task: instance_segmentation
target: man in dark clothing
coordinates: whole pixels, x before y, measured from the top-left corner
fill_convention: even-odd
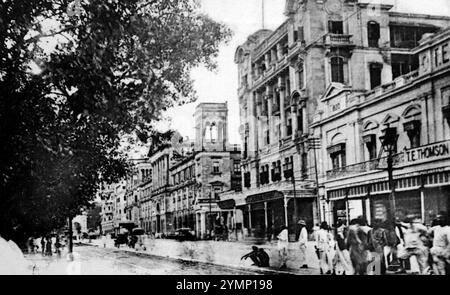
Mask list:
[[[254,265],[261,267],[268,267],[270,259],[268,255],[263,249],[259,249],[258,247],[254,246],[252,248],[253,251],[245,255],[241,258],[241,260],[249,258],[253,261]]]
[[[263,250],[265,249],[260,248],[258,249],[257,258],[259,259],[260,263],[260,267],[269,267],[270,265],[270,260],[269,255]]]
[[[258,247],[254,246],[252,246],[252,249],[253,251],[241,257],[241,260],[245,260],[245,259],[249,258],[253,261],[254,265],[259,266],[260,266],[260,263],[258,259]]]

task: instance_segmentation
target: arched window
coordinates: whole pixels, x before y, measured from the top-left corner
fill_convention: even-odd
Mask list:
[[[217,142],[218,138],[218,127],[216,123],[214,122],[213,122],[210,127],[210,141],[213,143]]]
[[[421,135],[421,111],[420,106],[416,105],[408,107],[403,114],[406,122],[403,124],[404,130],[407,134],[409,138],[410,142],[410,148],[415,148],[419,147],[421,143],[420,139]]]
[[[332,57],[330,61],[331,63],[331,81],[334,82],[340,83],[344,83],[344,62],[342,57]]]
[[[346,166],[346,147],[345,140],[344,136],[340,133],[338,133],[332,138],[331,142],[331,146],[328,147],[327,150],[331,160],[332,168],[333,170],[337,170]]]

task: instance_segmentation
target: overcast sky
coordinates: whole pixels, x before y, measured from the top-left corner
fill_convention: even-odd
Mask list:
[[[215,74],[202,68],[197,69],[192,72],[192,76],[195,81],[195,88],[200,98],[197,102],[170,110],[167,115],[170,119],[169,127],[179,130],[184,136],[188,136],[193,139],[194,132],[193,121],[193,113],[196,105],[201,102],[223,102],[228,101],[229,109],[229,134],[231,143],[240,143],[238,131],[239,125],[239,117],[237,91],[237,67],[234,63],[234,55],[236,47],[243,43],[249,35],[262,28],[262,17],[261,0],[201,0],[202,10],[216,20],[227,24],[234,32],[233,38],[229,44],[221,47],[218,61],[219,67]],[[450,0],[397,0],[397,10],[404,12],[450,15]],[[283,13],[285,0],[265,0],[265,27],[269,29],[275,29],[284,21]],[[395,0],[386,0],[382,2],[394,4]]]

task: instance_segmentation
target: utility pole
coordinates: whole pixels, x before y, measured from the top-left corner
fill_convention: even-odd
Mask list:
[[[209,228],[209,237],[211,240],[212,234],[212,203],[212,195],[213,191],[211,186],[211,190],[209,196],[210,196],[209,201],[209,214],[208,218]]]
[[[389,149],[388,157],[387,159],[388,179],[390,188],[391,188],[389,200],[391,209],[390,212],[392,220],[395,222],[396,209],[395,196],[395,183],[393,177],[393,153],[392,149]]]
[[[262,29],[265,29],[265,0],[262,0]]]
[[[293,196],[294,208],[294,215],[293,213],[294,219],[294,231],[295,237],[297,234],[297,225],[298,219],[297,212],[296,195],[296,191],[295,176],[294,171],[292,166],[292,178],[293,190],[294,198]]]
[[[320,142],[320,138],[316,138],[312,137],[309,141],[309,148],[313,150],[314,156],[315,177],[316,187],[316,192],[317,212],[319,219],[321,219],[320,208],[320,203],[319,186],[318,169],[316,151],[318,148],[319,150],[321,146]]]

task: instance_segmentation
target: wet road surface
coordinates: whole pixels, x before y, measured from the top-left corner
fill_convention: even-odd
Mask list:
[[[74,262],[69,262],[64,252],[59,258],[55,255],[48,257],[44,257],[40,254],[26,256],[34,266],[33,270],[34,274],[43,275],[253,275],[262,274],[259,272],[214,265],[192,262],[187,262],[166,258],[112,249],[107,249],[90,246],[74,246]]]

